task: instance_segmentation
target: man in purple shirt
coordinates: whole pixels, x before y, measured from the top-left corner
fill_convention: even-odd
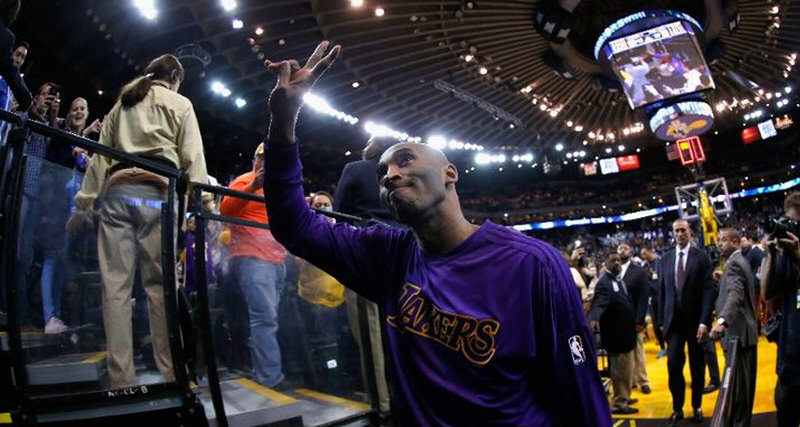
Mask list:
[[[610,411],[598,373],[590,331],[584,317],[580,296],[568,268],[558,252],[549,245],[487,221],[479,227],[469,223],[462,214],[455,188],[459,173],[441,152],[423,144],[397,144],[384,153],[378,165],[377,178],[382,198],[398,220],[410,226],[410,230],[381,227],[357,228],[342,223],[332,224],[308,209],[303,197],[300,160],[294,130],[303,94],[309,90],[341,51],[338,45],[325,55],[329,43],[322,42],[302,69],[296,61],[267,62],[268,68],[279,73],[278,82],[270,97],[271,122],[268,139],[265,193],[273,235],[292,252],[324,270],[349,287],[383,306],[386,314],[384,329],[396,378],[397,407],[392,408],[399,425],[446,426],[491,425],[528,426],[611,426]]]

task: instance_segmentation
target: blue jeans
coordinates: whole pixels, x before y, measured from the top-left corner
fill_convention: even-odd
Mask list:
[[[63,278],[61,274],[56,274],[55,271],[61,264],[60,259],[61,257],[59,251],[47,251],[44,258],[41,275],[41,293],[43,308],[43,317],[45,325],[53,317],[61,318],[61,296],[62,292]]]
[[[231,260],[231,271],[233,283],[238,284],[247,301],[250,331],[250,350],[253,376],[255,381],[268,387],[275,386],[285,378],[282,372],[281,354],[277,338],[278,322],[278,308],[282,291],[285,284],[285,266],[249,257],[236,257]]]

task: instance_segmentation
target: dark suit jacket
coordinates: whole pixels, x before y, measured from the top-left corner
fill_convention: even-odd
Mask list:
[[[636,346],[636,335],[634,317],[634,307],[629,296],[624,290],[620,282],[608,272],[604,271],[595,286],[595,293],[587,317],[589,321],[599,321],[600,325],[602,346],[607,352],[615,354],[623,353],[633,350]]]
[[[373,159],[356,161],[347,164],[343,170],[334,195],[334,211],[354,215],[364,218],[373,218],[395,225],[395,220],[388,209],[381,201],[379,197],[379,189],[377,181],[377,168],[378,158]]]
[[[696,329],[701,322],[711,328],[711,315],[715,296],[714,283],[712,279],[712,271],[711,260],[705,252],[691,245],[686,262],[685,281],[683,285],[681,304],[684,324],[678,326]],[[675,262],[676,252],[674,248],[662,256],[659,291],[659,316],[665,336],[670,333],[670,328],[675,327],[672,322],[677,308],[675,282]]]
[[[725,333],[723,337],[723,343],[727,346],[727,340],[734,336],[738,336],[743,347],[749,347],[757,345],[758,337],[758,328],[755,317],[755,289],[754,276],[748,262],[740,252],[736,252],[728,259],[719,287],[719,294],[716,300],[715,310],[718,318],[724,318],[726,327]]]
[[[634,318],[636,325],[644,325],[648,306],[649,292],[649,281],[645,269],[631,262],[627,269],[623,279],[626,286],[633,305],[635,315]]]

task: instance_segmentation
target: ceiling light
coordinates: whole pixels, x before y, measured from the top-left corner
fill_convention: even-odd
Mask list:
[[[211,88],[214,93],[221,94],[225,88],[225,87],[222,83],[218,81],[213,81],[215,82],[212,82]]]
[[[236,29],[240,29],[243,28],[244,24],[242,20],[238,19],[234,19],[232,22],[232,28]]]
[[[221,95],[224,97],[229,97],[232,93],[231,89],[225,88],[221,91]]]
[[[155,6],[155,0],[134,0],[134,5],[138,8],[140,12],[146,19],[150,20],[154,20],[157,16],[158,12]]]
[[[236,98],[235,103],[235,104],[238,108],[242,108],[246,106],[247,102],[242,98]]]
[[[556,151],[562,151],[564,147],[563,144],[560,143],[555,146]]]
[[[359,7],[363,6],[363,0],[350,0],[350,3],[352,7]]]
[[[446,140],[443,136],[439,135],[434,135],[429,137],[427,141],[428,145],[429,145],[437,149],[441,150],[445,148],[447,144]]]
[[[236,0],[222,0],[220,1],[221,5],[225,11],[230,11],[234,10],[237,6],[237,4]]]
[[[583,140],[583,142],[582,142],[584,146],[588,145],[588,141],[587,140]]]
[[[255,29],[255,34],[259,36],[263,34],[264,32],[263,28],[259,27]]]
[[[784,92],[788,94],[792,92],[792,87],[790,86],[788,86],[784,88]]]
[[[354,83],[353,81],[351,85],[352,87],[353,88],[357,88],[361,85],[360,84],[358,81],[354,81]]]
[[[345,156],[350,156],[352,154],[351,151],[349,151],[349,150],[345,152]]]
[[[566,153],[566,158],[571,159],[573,157],[573,153]]]
[[[97,93],[100,97],[101,96],[103,95],[103,91],[102,90],[98,90]]]
[[[583,126],[579,125],[576,125],[574,129],[575,131],[579,132],[583,130]]]
[[[484,75],[488,73],[488,69],[485,67],[480,67],[479,70],[479,74]]]
[[[625,151],[625,146],[623,145],[619,145],[618,147],[618,151],[622,152]]]
[[[566,126],[571,128],[573,126],[573,122],[571,120],[567,120],[569,121],[566,121]]]
[[[385,11],[383,8],[379,7],[375,9],[375,14],[377,17],[381,17],[384,16],[385,12]]]
[[[612,151],[613,150],[609,147],[608,146],[605,150],[605,152],[610,154]]]
[[[473,55],[468,54],[464,56],[464,61],[469,62],[470,62],[474,59]]]

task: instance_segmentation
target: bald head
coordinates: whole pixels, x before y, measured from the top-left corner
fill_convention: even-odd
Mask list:
[[[439,166],[445,166],[450,163],[445,154],[440,150],[429,145],[420,143],[408,142],[398,143],[391,146],[381,155],[381,161],[383,161],[397,151],[407,149],[411,150],[421,157],[423,157],[427,160]]]

